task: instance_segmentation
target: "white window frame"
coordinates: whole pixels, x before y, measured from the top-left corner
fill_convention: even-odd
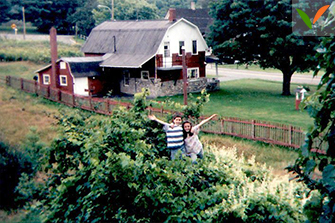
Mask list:
[[[141,79],[145,81],[148,81],[150,79],[150,75],[149,71],[145,70],[143,71],[141,71]],[[145,74],[147,74],[147,78],[146,75]]]
[[[66,62],[61,61],[60,64],[60,69],[66,69]]]
[[[171,56],[170,51],[170,42],[164,42],[164,57],[170,57]]]
[[[178,46],[179,47],[178,50],[178,54],[179,56],[182,55],[182,50],[184,46],[185,52],[186,54],[185,41],[179,41]],[[180,42],[183,42],[183,46],[179,45],[182,43]]]
[[[197,40],[193,40],[192,41],[192,55],[197,55],[198,53],[198,41]],[[195,41],[196,43],[196,51],[194,54],[193,49],[193,42]]]
[[[67,80],[67,76],[65,75],[59,75],[59,80],[60,78],[59,82],[60,80],[60,86],[67,86],[68,85]],[[65,78],[65,83],[62,82],[62,78]]]
[[[48,74],[43,74],[43,84],[46,85],[50,85],[50,75]],[[48,81],[46,81],[46,78],[48,78]]]
[[[199,68],[188,68],[187,71],[187,79],[198,79],[199,77]],[[196,72],[196,76],[195,77],[191,77],[191,72],[195,70]]]

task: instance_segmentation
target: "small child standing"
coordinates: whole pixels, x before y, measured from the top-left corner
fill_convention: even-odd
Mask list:
[[[163,129],[166,133],[167,143],[167,147],[171,152],[171,160],[174,160],[176,155],[179,150],[181,150],[182,154],[185,153],[184,145],[183,130],[182,125],[181,127],[182,121],[182,116],[179,114],[175,114],[173,118],[173,123],[170,124],[158,119],[153,115],[149,115],[148,117],[149,119],[157,122],[164,125]]]

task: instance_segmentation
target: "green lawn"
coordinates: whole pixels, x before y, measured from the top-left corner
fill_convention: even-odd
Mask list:
[[[245,79],[243,80],[238,80],[225,82],[221,82],[221,87],[220,91],[210,93],[210,101],[204,109],[204,114],[209,115],[215,113],[227,117],[236,117],[246,119],[252,119],[272,122],[277,123],[288,124],[306,129],[313,123],[306,111],[295,111],[295,96],[281,96],[282,83],[280,82],[252,79]],[[182,94],[177,96],[170,97],[171,100],[181,103],[183,103],[183,98]],[[291,86],[291,93],[294,94],[294,89],[299,85],[293,84]],[[316,86],[311,86],[311,93],[315,90]],[[164,97],[156,99],[162,101]]]

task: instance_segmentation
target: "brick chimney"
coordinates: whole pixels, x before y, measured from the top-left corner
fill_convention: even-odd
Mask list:
[[[170,8],[169,11],[169,21],[172,22],[176,21],[176,9],[174,8]]]
[[[58,84],[57,85],[58,80],[57,75],[56,76],[57,72],[56,62],[58,58],[57,47],[57,32],[55,28],[53,26],[50,30],[50,39],[51,57],[51,75],[50,79],[51,83],[51,87],[56,88],[57,88]]]
[[[191,9],[194,10],[195,10],[195,2],[193,0],[191,3]]]

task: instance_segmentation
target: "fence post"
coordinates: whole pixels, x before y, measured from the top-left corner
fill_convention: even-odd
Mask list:
[[[293,126],[289,125],[289,145],[292,145],[292,127]]]
[[[60,89],[58,89],[58,101],[61,102],[62,96],[61,98],[61,93],[62,93]]]
[[[92,98],[91,93],[89,93],[89,103],[91,111],[93,111]]]
[[[255,120],[252,120],[252,137],[254,140],[255,136]]]
[[[72,103],[73,107],[76,107],[75,95],[73,93],[71,94],[72,96]]]
[[[35,94],[38,95],[37,82],[35,80],[34,85],[35,90],[34,88],[35,91]]]
[[[50,85],[48,85],[47,88],[47,98],[50,98]]]
[[[107,114],[110,114],[110,109],[109,106],[110,108],[109,103],[109,99],[108,98],[104,99],[106,100],[106,110]]]
[[[224,118],[221,118],[221,134],[224,134]]]

